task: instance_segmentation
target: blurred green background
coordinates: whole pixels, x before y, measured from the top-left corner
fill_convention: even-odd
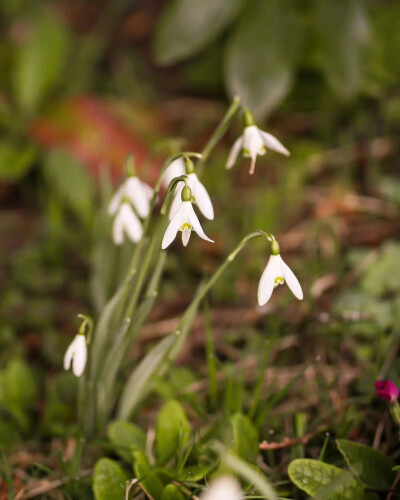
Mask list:
[[[399,347],[400,283],[398,276],[400,220],[399,140],[400,122],[400,3],[395,0],[71,0],[0,0],[0,442],[5,451],[27,440],[47,441],[68,435],[75,424],[75,380],[61,371],[63,353],[77,327],[76,313],[100,311],[122,273],[133,247],[126,243],[119,254],[108,245],[109,227],[100,222],[105,172],[117,183],[127,154],[134,153],[140,175],[151,184],[157,176],[163,160],[171,151],[171,136],[185,149],[201,150],[235,94],[254,113],[261,128],[275,134],[293,154],[288,160],[272,153],[258,159],[255,176],[249,178],[247,161],[240,160],[230,173],[223,170],[229,147],[243,129],[238,118],[203,170],[202,178],[216,204],[216,220],[204,226],[216,243],[212,249],[192,240],[189,252],[171,252],[160,301],[131,364],[145,351],[149,342],[164,333],[162,320],[180,313],[204,272],[209,274],[244,234],[258,228],[276,233],[284,253],[304,286],[306,300],[300,306],[286,293],[279,293],[267,316],[254,307],[257,283],[266,259],[265,246],[255,245],[225,276],[213,293],[220,362],[234,365],[247,355],[258,359],[266,338],[280,339],[275,361],[283,371],[302,366],[319,356],[339,385],[334,397],[309,401],[312,413],[324,407],[340,436],[351,430],[370,441],[378,417],[370,407],[373,381],[379,374],[400,382],[400,366],[395,361]],[[191,383],[203,373],[204,342],[196,331],[180,362],[199,370],[185,375]],[[176,380],[183,376],[172,371],[169,387],[159,381],[158,394],[177,396]],[[295,393],[290,403],[301,409],[302,394]],[[353,396],[357,404],[345,411],[342,406]],[[279,429],[282,422],[276,415],[268,424]],[[104,270],[104,258],[116,263]],[[228,393],[226,406],[237,404]]]

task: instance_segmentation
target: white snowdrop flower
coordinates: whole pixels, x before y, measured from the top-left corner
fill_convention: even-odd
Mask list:
[[[129,176],[113,196],[109,205],[108,210],[109,215],[115,215],[124,201],[129,201],[133,206],[140,217],[145,219],[148,215],[150,210],[150,201],[153,195],[153,190],[150,186],[143,182],[136,176]]]
[[[256,158],[265,154],[267,149],[270,149],[286,156],[290,156],[290,153],[277,138],[270,134],[261,130],[254,124],[254,120],[252,115],[248,110],[244,110],[244,118],[245,126],[243,134],[234,143],[227,160],[226,167],[228,169],[232,168],[236,161],[239,153],[242,150],[245,157],[251,158],[250,174],[254,173]]]
[[[128,202],[124,202],[119,208],[113,223],[113,240],[116,245],[121,245],[124,240],[125,233],[134,244],[141,240],[143,233],[142,225],[139,219]]]
[[[269,300],[275,287],[282,284],[286,281],[288,286],[297,299],[302,300],[303,298],[303,292],[300,283],[288,265],[285,263],[280,255],[280,249],[277,241],[273,240],[271,243],[271,255],[267,265],[260,279],[258,290],[258,302],[260,306],[265,305]]]
[[[185,174],[187,174],[186,185],[189,186],[192,192],[192,201],[196,203],[201,212],[207,219],[212,220],[214,219],[214,209],[209,195],[206,189],[197,176],[195,172],[193,163],[188,159],[185,166]],[[176,188],[176,193],[170,209],[170,220],[175,216],[182,202],[181,198],[181,194],[186,182],[180,182]]]
[[[227,476],[222,476],[215,479],[210,485],[201,495],[201,500],[241,500],[244,498],[239,484],[234,478]]]
[[[81,334],[77,334],[69,346],[65,354],[64,359],[64,369],[69,370],[72,362],[72,369],[73,373],[76,377],[80,377],[84,371],[87,359],[87,351],[86,340],[85,335]]]
[[[162,243],[162,250],[168,247],[176,237],[178,231],[182,231],[182,242],[184,246],[187,246],[193,229],[200,237],[209,242],[214,242],[206,236],[194,211],[191,200],[192,198],[192,193],[189,186],[185,186],[181,193],[181,203],[178,210],[170,222],[166,230]]]
[[[162,184],[166,190],[167,189],[171,181],[175,178],[186,174],[185,163],[184,158],[180,157],[175,160],[167,167],[162,176]]]

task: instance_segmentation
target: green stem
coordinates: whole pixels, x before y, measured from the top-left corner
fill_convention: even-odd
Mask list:
[[[211,152],[215,146],[219,141],[225,133],[232,120],[236,114],[239,109],[240,105],[239,106],[240,99],[237,95],[233,100],[221,122],[205,146],[202,151],[202,156],[199,162],[198,162],[196,170],[202,167],[207,160]]]
[[[218,400],[218,394],[217,371],[215,351],[214,347],[213,334],[210,315],[209,305],[207,299],[205,299],[203,308],[204,312],[204,318],[206,338],[206,352],[209,375],[209,387],[210,405],[212,409],[216,409]]]

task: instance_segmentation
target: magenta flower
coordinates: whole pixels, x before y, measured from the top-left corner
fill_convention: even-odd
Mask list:
[[[381,398],[393,403],[393,402],[397,400],[399,396],[399,391],[396,385],[390,380],[385,380],[381,381],[375,381],[375,387],[377,391],[377,395]]]

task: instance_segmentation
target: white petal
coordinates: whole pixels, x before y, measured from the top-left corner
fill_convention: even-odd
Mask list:
[[[172,219],[176,214],[180,208],[182,203],[181,194],[183,188],[185,184],[181,181],[176,187],[174,197],[170,207],[169,216],[169,220],[173,220]]]
[[[282,154],[286,156],[290,156],[290,153],[277,138],[272,135],[272,134],[259,130],[261,136],[266,147],[272,150]]]
[[[203,492],[201,496],[201,500],[241,500],[244,498],[242,493],[238,482],[233,478],[225,476],[213,480],[209,487]]]
[[[121,186],[116,192],[112,198],[109,204],[108,209],[108,215],[112,215],[116,214],[122,200],[123,193],[123,189]]]
[[[69,370],[73,356],[74,356],[76,347],[75,345],[76,341],[76,336],[70,344],[64,356],[64,368],[65,370]]]
[[[149,215],[150,203],[147,193],[143,187],[143,183],[135,176],[130,176],[126,181],[124,187],[124,193],[126,197],[130,200],[132,204],[135,208],[138,214],[141,218],[145,218]]]
[[[123,214],[121,214],[121,209],[117,214],[114,220],[113,225],[113,238],[114,244],[119,245],[123,244],[124,238],[124,221]]]
[[[243,143],[243,138],[241,135],[234,143],[229,154],[226,164],[226,168],[228,169],[232,168],[242,147]]]
[[[162,177],[162,183],[166,190],[167,189],[172,179],[186,174],[185,163],[182,157],[174,160],[165,171]]]
[[[214,243],[215,242],[208,237],[207,237],[202,228],[196,214],[195,213],[191,203],[189,202],[183,202],[183,204],[188,203],[187,208],[186,207],[187,213],[188,221],[191,225],[192,226],[194,231],[203,239],[210,242]]]
[[[295,296],[297,298],[300,300],[304,299],[303,298],[303,292],[300,284],[298,280],[295,275],[286,263],[282,260],[282,267],[284,278],[288,286],[292,292]]]
[[[75,354],[73,358],[73,372],[76,377],[80,377],[82,374],[86,365],[87,355],[86,339],[84,335],[77,334],[76,339],[76,349]]]
[[[154,190],[152,187],[147,184],[141,181],[142,187],[145,193],[149,200],[151,200],[153,196],[154,192]]]
[[[141,240],[143,233],[143,229],[140,221],[128,203],[124,203],[121,207],[120,212],[122,220],[123,229],[131,241],[135,243],[139,242]]]
[[[203,184],[199,180],[196,174],[190,174],[189,177],[193,176],[193,194],[195,201],[199,208],[202,213],[207,219],[212,220],[214,219],[214,211],[212,203],[209,195],[206,189]]]
[[[256,156],[265,154],[265,150],[264,143],[259,130],[256,125],[252,125],[245,128],[243,138],[244,136],[243,148],[246,154],[251,157],[254,155]]]
[[[249,173],[252,175],[254,172],[257,155],[265,155],[265,149],[264,144],[258,129],[255,125],[251,125],[253,126],[246,127],[244,133],[244,142],[243,147],[245,156],[250,157],[251,159],[251,164]]]
[[[269,300],[272,294],[275,284],[275,278],[283,274],[281,265],[282,261],[280,255],[271,255],[269,259],[268,263],[262,275],[259,283],[258,292],[258,302],[260,306],[265,305]]]
[[[170,222],[167,228],[163,238],[162,245],[162,249],[166,249],[172,242],[175,238],[178,231],[184,222],[183,217],[184,214],[183,207],[184,204],[182,203],[180,208]]]
[[[190,239],[191,234],[191,230],[190,230],[186,228],[182,231],[182,245],[186,247]]]

